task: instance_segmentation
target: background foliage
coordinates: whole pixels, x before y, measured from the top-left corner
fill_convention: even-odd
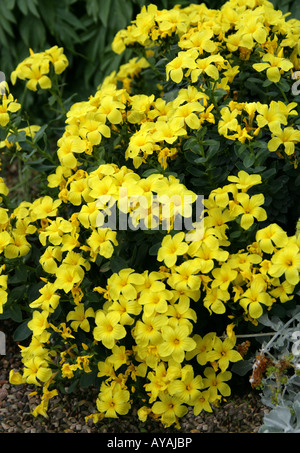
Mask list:
[[[54,45],[63,46],[68,57],[73,71],[68,74],[68,90],[72,93],[76,92],[83,97],[91,94],[104,77],[119,67],[120,63],[128,60],[128,51],[119,56],[113,53],[111,49],[111,42],[117,31],[126,27],[139,11],[142,6],[155,3],[159,9],[165,8],[169,9],[178,4],[185,6],[192,3],[198,4],[205,3],[211,8],[218,8],[226,2],[222,0],[199,0],[191,1],[161,0],[154,2],[150,0],[126,0],[126,9],[123,0],[54,0],[47,2],[40,0],[1,0],[0,38],[0,69],[6,74],[10,74],[17,64],[27,56],[29,47],[37,52]],[[300,3],[296,0],[272,0],[275,8],[280,9],[285,13],[289,11],[293,17],[300,18]]]

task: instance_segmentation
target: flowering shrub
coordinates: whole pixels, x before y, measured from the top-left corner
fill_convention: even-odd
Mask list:
[[[293,304],[300,277],[300,238],[295,233],[299,210],[297,199],[300,130],[297,97],[291,95],[293,73],[298,69],[300,21],[289,20],[265,0],[230,0],[219,10],[209,10],[204,4],[159,11],[155,5],[144,7],[129,27],[116,34],[112,47],[118,54],[130,45],[137,55],[106,78],[89,99],[74,103],[66,110],[57,76],[69,66],[63,49],[56,47],[31,56],[19,65],[12,74],[11,81],[26,80],[27,89],[49,94],[49,105],[58,105],[64,121],[54,154],[44,125],[22,127],[22,109],[11,93],[1,97],[3,147],[8,154],[21,155],[25,165],[40,166],[39,196],[11,207],[5,182],[1,179],[0,246],[2,264],[0,279],[0,314],[19,323],[14,339],[28,342],[21,347],[23,370],[11,370],[10,382],[34,384],[42,399],[33,414],[47,416],[48,401],[58,392],[93,385],[99,388],[93,421],[125,414],[138,405],[138,416],[143,422],[149,416],[159,419],[165,426],[177,425],[190,406],[196,414],[209,410],[231,394],[232,364],[242,360],[247,348],[238,343],[238,335],[264,330],[259,318],[277,308]],[[203,212],[195,218],[200,195],[204,195]],[[51,121],[61,121],[61,115]]]

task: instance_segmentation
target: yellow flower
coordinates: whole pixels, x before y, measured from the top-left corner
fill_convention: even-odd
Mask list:
[[[222,396],[226,397],[230,396],[231,392],[229,385],[224,383],[232,378],[232,373],[228,371],[223,372],[216,374],[215,370],[211,367],[207,367],[204,371],[205,378],[203,380],[203,387],[209,387],[211,394],[211,398],[216,400],[219,392]]]
[[[49,225],[45,229],[40,232],[39,237],[41,244],[45,247],[48,238],[50,243],[54,245],[60,245],[62,242],[64,234],[72,232],[74,226],[70,222],[66,220],[61,217],[57,217],[53,220],[49,219]]]
[[[194,415],[199,415],[202,411],[203,410],[207,412],[212,412],[212,408],[210,403],[214,403],[215,399],[210,390],[205,390],[203,391],[198,393],[198,394],[193,403],[194,409]]]
[[[147,375],[147,380],[151,381],[145,384],[145,390],[151,394],[149,401],[150,404],[157,399],[160,392],[163,392],[167,390],[169,382],[168,373],[165,368],[164,363],[161,363],[156,367],[155,372],[150,371]],[[173,377],[177,377],[180,373],[177,368],[177,373]]]
[[[90,199],[89,194],[89,189],[87,185],[87,180],[85,179],[80,179],[71,182],[68,194],[68,199],[73,205],[80,206],[83,200]]]
[[[176,362],[180,363],[184,361],[186,351],[190,351],[194,349],[196,345],[195,341],[189,337],[189,328],[185,325],[181,326],[177,326],[173,328],[170,326],[163,326],[161,330],[163,342],[159,345],[158,350],[161,357],[172,357]]]
[[[12,94],[7,95],[9,96],[3,95],[2,97],[0,105],[0,124],[3,128],[4,127],[8,124],[10,119],[9,114],[18,111],[21,107],[21,105],[13,98]]]
[[[168,279],[168,284],[173,288],[179,291],[184,291],[189,290],[194,291],[199,289],[201,284],[201,278],[197,275],[202,268],[202,260],[198,258],[193,258],[195,259],[185,261],[178,266],[176,266],[174,270]]]
[[[113,124],[119,124],[123,121],[122,114],[120,111],[125,109],[125,104],[117,100],[115,100],[113,96],[107,95],[101,101],[101,103],[97,111],[102,114],[104,114],[107,119]]]
[[[250,272],[253,265],[254,264],[258,264],[262,261],[262,257],[260,255],[253,253],[241,253],[241,252],[236,254],[230,255],[230,257],[228,261],[228,264],[233,268],[237,269],[241,271],[241,273]]]
[[[24,383],[25,381],[23,377],[19,372],[15,372],[15,371],[11,369],[9,373],[9,382],[14,385],[19,385]]]
[[[36,356],[25,362],[24,367],[23,377],[28,384],[33,384],[39,386],[41,385],[41,382],[47,382],[50,378],[52,374],[52,370],[48,366],[47,361],[40,357]]]
[[[110,258],[112,255],[114,250],[114,246],[118,245],[116,238],[116,232],[112,231],[107,228],[99,228],[92,232],[91,236],[87,239],[87,243],[91,248],[92,252],[97,255],[98,254],[106,258]]]
[[[104,413],[105,417],[110,418],[118,418],[118,415],[123,415],[127,414],[131,406],[129,401],[130,395],[129,391],[122,389],[120,384],[116,383],[115,385],[107,386],[101,386],[100,392],[96,401],[97,408],[100,413]]]
[[[79,303],[74,309],[74,311],[70,311],[67,316],[66,319],[68,321],[72,320],[71,325],[71,327],[76,333],[79,327],[86,332],[90,332],[90,326],[89,322],[87,318],[95,316],[94,311],[90,306],[86,311],[83,303]]]
[[[42,89],[50,89],[52,85],[51,79],[48,77],[49,69],[49,60],[41,60],[33,63],[29,66],[24,66],[22,69],[23,75],[22,73],[22,78],[28,80],[26,84],[27,88],[33,91],[37,91],[38,87]]]
[[[35,408],[32,412],[32,415],[35,417],[39,415],[43,415],[46,419],[48,417],[47,412],[49,404],[49,400],[55,396],[58,395],[58,392],[55,388],[51,391],[48,390],[49,385],[52,379],[48,379],[50,380],[43,386],[43,393],[41,399],[41,403],[37,406]]]
[[[217,66],[223,66],[224,60],[221,55],[216,54],[205,58],[200,58],[196,60],[196,68],[189,71],[191,74],[191,79],[192,83],[196,82],[201,74],[205,74],[213,79],[213,80],[217,81],[220,75]]]
[[[61,264],[58,268],[56,272],[56,279],[54,283],[55,287],[58,289],[62,289],[67,293],[71,291],[73,287],[77,284],[82,280],[83,276],[80,272],[80,268],[66,264]]]
[[[167,393],[160,392],[159,397],[160,401],[157,401],[153,404],[152,409],[153,413],[160,416],[160,419],[165,426],[167,427],[177,422],[177,419],[184,416],[187,412],[188,408],[182,404],[182,402],[176,396],[172,396]]]
[[[235,337],[230,338],[226,338],[223,342],[219,337],[215,337],[213,346],[213,350],[207,353],[207,359],[211,362],[218,361],[218,365],[223,373],[228,367],[230,362],[236,362],[242,360],[242,356],[235,350],[233,349],[235,345],[236,341]]]
[[[105,123],[105,115],[98,113],[91,112],[86,114],[86,116],[80,126],[79,133],[81,138],[88,140],[92,145],[98,145],[102,142],[102,137],[109,138],[111,135],[111,129]]]
[[[228,252],[219,248],[219,244],[217,240],[216,241],[212,240],[212,241],[207,243],[203,242],[199,248],[192,253],[201,260],[201,273],[209,273],[213,269],[215,265],[214,260],[222,262],[226,261],[228,257]],[[189,250],[192,251],[193,244],[192,243]],[[196,245],[196,242],[193,243]],[[217,239],[215,237],[212,238]]]
[[[107,359],[108,363],[112,365],[115,371],[124,364],[129,364],[129,356],[132,352],[130,350],[126,350],[125,346],[119,346],[115,345],[112,349],[112,355],[110,355]]]
[[[161,291],[165,289],[165,284],[160,280],[164,279],[164,275],[163,273],[154,271],[150,272],[147,270],[142,274],[145,279],[142,285],[137,285],[137,288],[141,295],[148,292],[148,291],[157,292]]]
[[[128,111],[127,118],[128,122],[134,124],[141,123],[146,117],[154,101],[154,95],[146,96],[148,95],[142,94],[138,94],[140,95],[135,95],[131,97],[130,96],[131,108],[129,112]]]
[[[150,317],[146,317],[143,313],[142,320],[137,320],[133,332],[133,336],[136,342],[140,346],[147,346],[149,343],[153,345],[157,345],[162,342],[161,328],[169,322],[167,317],[163,315],[159,315],[155,314]]]
[[[69,63],[67,57],[63,54],[64,50],[61,46],[60,48],[56,45],[49,49],[45,50],[45,55],[49,57],[49,59],[54,67],[54,70],[56,74],[61,74],[67,67]]]
[[[287,234],[281,227],[276,224],[271,224],[266,227],[257,231],[256,236],[256,240],[259,244],[262,251],[270,254],[275,251],[275,247],[282,248],[287,244],[288,240]]]
[[[281,283],[279,278],[274,278],[272,281],[272,285],[275,289],[270,290],[270,295],[276,299],[279,299],[281,303],[284,303],[294,298],[294,294],[293,294],[295,286],[290,284],[289,282],[285,280]]]
[[[239,301],[239,303],[244,309],[252,318],[257,319],[263,314],[263,309],[261,305],[265,305],[269,307],[273,304],[273,300],[270,295],[266,292],[267,288],[267,284],[263,277],[257,274],[253,279],[248,289],[244,293]]]
[[[142,310],[142,308],[137,300],[129,300],[122,295],[120,295],[119,299],[112,302],[113,303],[109,306],[108,311],[114,311],[120,314],[120,324],[123,325],[132,325],[134,322],[134,318],[130,315],[138,315]]]
[[[222,108],[220,112],[221,114],[221,119],[219,120],[218,127],[218,131],[220,135],[224,135],[225,137],[228,133],[228,130],[233,131],[237,131],[238,126],[238,122],[236,118],[240,112],[236,109],[235,108],[232,112],[227,106]]]
[[[9,190],[3,178],[1,176],[0,179],[0,194],[2,194],[6,196],[8,195],[9,191]],[[2,202],[3,197],[0,197],[0,202]]]
[[[189,128],[198,130],[199,129],[201,124],[199,118],[195,112],[203,112],[204,108],[199,102],[192,102],[180,106],[176,109],[173,115],[174,119],[176,117],[183,118],[183,119],[185,123]]]
[[[186,39],[181,39],[178,44],[180,48],[185,49],[197,49],[199,55],[202,55],[204,51],[209,53],[213,53],[217,50],[217,45],[214,41],[210,40],[212,39],[214,34],[212,29],[206,29],[199,31],[196,28],[191,35],[184,38]]]
[[[101,310],[96,311],[95,320],[96,326],[93,331],[94,340],[101,341],[106,348],[111,349],[113,348],[117,340],[123,339],[126,335],[126,331],[124,327],[119,323],[120,319],[120,315],[115,312],[110,312],[106,314]]]
[[[259,101],[257,104],[257,112],[256,121],[259,128],[263,128],[264,126],[268,125],[269,129],[275,126],[279,128],[281,124],[286,125],[287,123],[287,117],[285,113],[286,106],[278,102],[272,101],[270,104],[261,104]]]
[[[225,290],[225,291],[219,288],[213,288],[212,290],[208,291],[207,292],[203,300],[203,304],[209,311],[211,315],[213,311],[215,314],[221,314],[225,313],[226,309],[224,302],[225,303],[230,299],[230,295],[228,291]]]
[[[242,191],[245,192],[255,185],[261,184],[262,182],[261,176],[258,174],[254,174],[250,175],[246,172],[244,170],[240,170],[242,171],[239,171],[237,176],[230,175],[227,179],[231,182],[235,183],[237,188]]]
[[[214,278],[212,282],[211,287],[214,288],[219,287],[221,291],[226,291],[228,288],[230,284],[237,276],[237,271],[231,268],[231,267],[228,263],[224,263],[220,268],[216,268],[212,270],[212,274]]]
[[[201,375],[194,376],[194,371],[191,365],[187,365],[182,368],[181,372],[182,378],[174,380],[168,385],[168,390],[170,394],[178,397],[180,401],[189,405],[198,397],[199,391],[201,388],[205,387]]]
[[[300,256],[298,244],[290,243],[283,248],[276,252],[272,257],[271,261],[271,265],[268,272],[271,276],[275,277],[279,277],[284,276],[288,283],[293,285],[297,285],[300,279],[299,277],[300,265]]]
[[[86,149],[86,142],[78,136],[69,135],[67,136],[63,135],[58,141],[57,144],[58,146],[57,155],[60,161],[63,166],[69,169],[74,169],[77,165],[77,160],[73,153],[83,153]]]
[[[145,277],[142,275],[134,272],[134,270],[129,268],[130,269],[123,269],[118,273],[113,274],[108,280],[109,292],[110,296],[113,300],[117,300],[120,296],[122,294],[126,299],[131,300],[135,300],[137,296],[137,291],[135,285],[141,285],[144,283]]]
[[[269,152],[273,152],[277,151],[280,146],[283,145],[285,153],[289,156],[295,153],[295,144],[300,142],[300,131],[291,127],[287,127],[283,129],[278,126],[270,127],[272,133],[272,137],[270,141],[269,139],[268,146]]]
[[[157,142],[164,141],[169,144],[173,144],[179,137],[188,134],[184,126],[184,122],[182,118],[178,117],[173,117],[168,121],[157,121],[156,124],[155,129],[153,133],[153,139]]]
[[[9,233],[6,231],[2,231],[0,234],[0,253],[3,252],[3,251],[8,244],[13,242],[13,240]],[[0,214],[1,216],[1,212]]]
[[[33,331],[33,336],[37,336],[42,334],[47,328],[49,326],[48,319],[49,312],[45,310],[41,312],[37,310],[36,309],[33,313],[32,319],[28,322],[28,328]]]
[[[31,217],[32,221],[34,221],[38,219],[43,219],[49,217],[53,217],[57,215],[57,210],[60,205],[61,205],[62,201],[57,199],[58,200],[54,200],[49,196],[45,196],[35,201],[33,208],[31,212]]]
[[[293,63],[289,60],[282,58],[276,56],[268,53],[261,58],[264,63],[257,63],[252,65],[254,69],[259,72],[263,71],[267,69],[266,73],[269,80],[277,84],[280,80],[282,72],[286,72],[293,68]]]
[[[155,143],[153,135],[149,129],[142,127],[130,137],[129,144],[126,150],[125,155],[125,159],[129,158],[134,159],[140,154],[144,154],[149,155],[153,153],[155,148]]]
[[[97,219],[99,215],[99,209],[97,205],[97,202],[91,202],[86,205],[82,206],[80,211],[78,215],[78,219],[83,226],[87,229],[91,228],[94,229],[97,227]]]
[[[238,20],[237,24],[237,28],[238,32],[241,32],[240,44],[240,47],[244,47],[248,49],[252,49],[255,45],[254,41],[255,41],[261,44],[265,43],[267,39],[268,34],[268,30],[264,25],[260,17],[255,15],[246,15],[248,16],[243,16]]]
[[[158,261],[164,261],[167,267],[171,267],[175,265],[177,260],[178,256],[184,255],[188,250],[188,244],[184,242],[185,234],[183,231],[174,235],[173,237],[170,235],[165,236],[162,242],[161,246],[158,251],[157,258]]]
[[[53,246],[49,246],[41,256],[39,261],[43,268],[45,272],[52,274],[55,274],[57,269],[57,264],[56,260],[60,261],[62,257],[62,252],[60,248],[60,247]]]
[[[169,304],[168,310],[167,310],[166,314],[169,318],[169,325],[172,327],[180,326],[184,325],[188,327],[191,332],[193,327],[191,321],[196,322],[197,320],[197,315],[195,311],[190,307],[190,298],[194,297],[194,300],[198,300],[200,296],[200,292],[193,291],[187,291],[186,297],[182,297],[183,295],[179,292],[178,302]],[[177,297],[176,292],[175,293],[175,297]]]
[[[60,334],[63,339],[74,338],[72,339],[76,338],[70,333],[72,332],[70,328],[66,326],[66,323],[61,323],[58,328],[56,327],[52,324],[50,324],[51,328],[56,332]]]
[[[155,313],[165,313],[168,308],[168,302],[172,297],[172,292],[164,288],[164,290],[157,292],[148,291],[143,293],[140,297],[138,302],[143,306],[145,316],[150,316]]]
[[[83,369],[85,373],[88,373],[92,371],[90,367],[89,366],[90,358],[93,356],[89,356],[85,355],[87,356],[78,356],[76,360],[77,362],[77,367],[78,365],[79,369]]]
[[[48,312],[52,312],[57,308],[60,298],[60,296],[56,294],[56,289],[53,283],[46,283],[39,291],[41,295],[40,297],[39,297],[31,303],[28,305],[32,308],[40,308],[45,311]]]
[[[8,296],[7,292],[2,288],[0,288],[0,314],[4,313],[3,312],[3,304],[4,306],[7,301],[8,297]]]
[[[11,240],[5,248],[4,253],[5,257],[8,259],[13,259],[19,257],[25,256],[30,250],[31,247],[25,236],[16,232],[12,234]]]
[[[167,63],[166,67],[166,71],[167,81],[168,81],[170,77],[172,81],[176,83],[180,83],[183,78],[183,69],[196,69],[197,67],[195,60],[198,56],[198,52],[194,49],[190,51],[183,51],[179,52],[177,56],[171,62]]]
[[[196,333],[193,337],[194,342],[195,340],[196,346],[192,351],[186,353],[186,357],[188,361],[189,360],[196,356],[197,362],[201,365],[205,365],[208,361],[207,357],[207,353],[212,350],[216,334],[217,333],[211,332],[202,337]]]
[[[267,219],[267,215],[265,210],[260,206],[264,204],[264,198],[263,194],[256,194],[251,197],[245,193],[238,193],[236,197],[239,204],[235,209],[236,215],[242,214],[241,221],[241,227],[246,230],[250,228],[254,222],[254,218],[259,221],[263,221]]]

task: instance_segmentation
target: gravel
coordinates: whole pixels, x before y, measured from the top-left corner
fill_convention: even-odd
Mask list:
[[[76,393],[59,395],[51,399],[48,411],[48,418],[40,416],[36,418],[32,416],[31,412],[39,402],[37,395],[33,394],[36,390],[34,386],[24,385],[11,385],[8,381],[9,372],[12,368],[17,370],[21,366],[20,356],[17,344],[9,339],[7,334],[6,355],[0,357],[0,433],[142,433],[256,433],[263,422],[263,418],[268,409],[262,405],[259,395],[251,390],[241,395],[233,395],[219,407],[214,407],[212,413],[202,412],[196,417],[191,410],[180,421],[181,428],[179,430],[173,427],[165,428],[158,422],[151,419],[144,423],[140,422],[134,410],[130,414],[119,419],[105,419],[95,425],[91,420],[85,421],[85,417],[95,411],[95,402],[98,393],[98,389],[79,389]]]

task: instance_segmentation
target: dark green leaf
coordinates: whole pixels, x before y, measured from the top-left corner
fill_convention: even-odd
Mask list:
[[[255,160],[255,155],[253,154],[248,154],[248,156],[247,154],[243,160],[243,163],[246,168],[249,168],[254,164]]]
[[[117,273],[121,270],[128,267],[128,265],[126,261],[123,258],[119,257],[114,257],[110,262],[110,270],[111,268],[112,272]]]
[[[29,337],[31,334],[32,336],[32,332],[28,327],[28,323],[29,319],[27,319],[27,320],[21,323],[16,329],[13,335],[14,342],[15,341],[23,341]]]

